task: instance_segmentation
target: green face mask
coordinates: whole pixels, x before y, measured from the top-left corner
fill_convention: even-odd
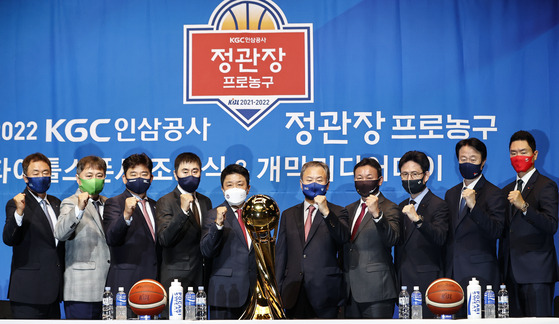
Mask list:
[[[81,184],[79,187],[83,192],[87,192],[91,195],[96,195],[100,193],[103,190],[104,184],[105,179],[96,179],[98,178],[90,179],[81,179],[80,177]]]

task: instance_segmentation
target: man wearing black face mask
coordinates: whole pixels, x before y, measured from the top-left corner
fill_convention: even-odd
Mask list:
[[[200,159],[195,153],[180,153],[176,158],[174,163],[175,167],[174,176],[178,183],[177,187],[171,192],[162,197],[157,201],[156,218],[159,242],[162,247],[161,282],[164,287],[169,287],[174,279],[178,279],[184,287],[190,287],[207,286],[205,279],[204,261],[200,249],[200,243],[204,216],[208,210],[212,209],[212,204],[210,199],[196,191],[200,182],[202,165]],[[167,315],[164,310],[163,317]]]
[[[128,292],[133,284],[142,279],[152,279],[157,280],[158,268],[160,256],[160,249],[157,243],[155,217],[155,201],[147,197],[146,193],[150,186],[153,179],[152,171],[153,163],[146,153],[129,155],[122,163],[124,174],[122,179],[127,188],[123,193],[106,201],[103,214],[103,224],[111,255],[111,263],[107,279],[107,286],[111,287],[112,291],[117,291],[118,287],[124,287],[124,291]],[[129,308],[128,317],[133,315]]]
[[[496,251],[496,241],[501,237],[504,226],[505,197],[500,189],[485,179],[481,172],[486,162],[487,152],[485,144],[476,138],[470,138],[458,142],[456,146],[456,153],[459,163],[459,169],[464,181],[446,192],[445,197],[449,210],[449,228],[446,249],[446,255],[445,276],[457,281],[465,291],[469,281],[473,276],[479,280],[482,288],[488,284],[498,287],[500,277]],[[465,317],[466,313],[464,306],[457,315],[457,317]]]
[[[401,233],[399,241],[395,248],[395,264],[397,271],[400,285],[404,285],[409,287],[418,286],[423,296],[430,283],[444,275],[444,266],[443,259],[444,249],[448,228],[448,208],[445,201],[433,194],[426,186],[430,175],[429,168],[430,163],[424,152],[410,151],[403,155],[398,164],[404,190],[411,196],[401,202],[399,206],[402,210],[400,222]],[[425,303],[423,303],[423,318],[434,318],[432,314]]]
[[[362,198],[346,207],[350,217],[349,221],[351,237],[349,242],[344,245],[344,271],[347,288],[346,292],[347,298],[345,313],[346,318],[392,318],[396,299],[398,295],[396,284],[396,274],[392,260],[391,250],[393,245],[398,241],[400,231],[399,226],[400,212],[397,205],[385,198],[379,190],[383,180],[381,167],[377,160],[370,158],[365,158],[354,166],[354,179],[357,192]]]

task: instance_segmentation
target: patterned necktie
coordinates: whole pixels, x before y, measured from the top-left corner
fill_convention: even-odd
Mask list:
[[[523,180],[521,179],[520,178],[517,182],[518,186],[517,184],[517,190],[521,192],[522,194],[523,186]]]
[[[48,211],[48,204],[46,200],[44,199],[42,199],[40,203],[45,214],[49,223],[52,232],[53,231],[54,233],[54,227],[53,222]]]
[[[361,206],[361,211],[359,216],[356,221],[352,231],[351,240],[354,240],[355,237],[358,229],[361,223],[367,208],[366,203],[362,203]]]
[[[142,212],[144,216],[146,222],[152,235],[153,240],[155,241],[155,235],[153,226],[150,218],[146,208],[146,201],[145,199],[141,199],[140,202],[142,206]]]
[[[236,210],[236,212],[238,216],[237,218],[246,242],[248,248],[248,242],[247,237],[246,230],[242,217],[242,209],[240,208]]]
[[[460,204],[459,209],[459,217],[460,219],[465,216],[466,212],[466,199],[461,196]],[[462,192],[466,189],[465,186],[462,190]]]
[[[197,224],[200,225],[200,214],[199,210],[197,206],[196,200],[193,200],[191,204],[192,211]]]
[[[305,222],[304,228],[305,232],[305,241],[307,241],[308,235],[310,231],[312,224],[312,215],[315,209],[316,208],[312,205],[311,204],[308,208],[308,213],[307,218]]]

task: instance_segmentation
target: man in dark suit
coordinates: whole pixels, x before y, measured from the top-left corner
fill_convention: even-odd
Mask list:
[[[157,201],[156,217],[159,242],[162,247],[161,283],[165,287],[169,287],[174,279],[178,279],[184,288],[191,286],[197,290],[197,286],[206,286],[203,275],[205,271],[203,258],[200,249],[200,243],[203,224],[202,220],[208,210],[212,209],[212,204],[209,198],[197,192],[201,174],[201,160],[195,153],[181,153],[176,157],[174,175],[178,183],[177,187]]]
[[[3,240],[6,245],[13,247],[13,251],[8,296],[14,318],[43,319],[60,319],[59,303],[62,297],[64,261],[64,244],[55,239],[53,232],[60,210],[60,199],[46,194],[51,182],[51,164],[49,159],[41,153],[35,153],[26,157],[22,164],[24,181],[28,184],[23,193],[17,195],[6,204],[6,221],[3,232]]]
[[[500,243],[499,255],[505,281],[509,292],[511,316],[522,317],[542,316],[551,317],[555,283],[558,279],[557,274],[558,268],[554,238],[558,224],[558,188],[556,183],[536,170],[534,164],[538,156],[535,139],[528,131],[517,131],[510,139],[509,148],[511,163],[517,174],[516,180],[503,188],[503,193],[508,196],[506,230]]]
[[[399,241],[395,248],[395,264],[397,271],[400,285],[411,287],[418,285],[423,297],[428,286],[435,280],[444,276],[444,249],[448,228],[448,208],[445,201],[433,194],[426,185],[430,175],[429,169],[430,163],[428,158],[423,152],[409,151],[402,156],[398,164],[403,187],[411,197],[401,202],[399,206],[402,211],[400,218],[401,233]],[[430,318],[434,317],[425,303],[423,303],[423,318]]]
[[[500,278],[496,250],[496,243],[502,234],[505,220],[504,213],[506,202],[505,198],[500,189],[485,179],[481,172],[486,162],[487,152],[485,144],[476,138],[470,138],[458,142],[455,149],[459,164],[459,170],[464,179],[462,183],[455,186],[447,191],[445,197],[450,213],[446,252],[446,263],[445,270],[446,276],[456,280],[462,287],[465,293],[469,281],[474,277],[478,279],[481,286],[485,288],[488,283],[498,288]],[[465,317],[466,313],[464,306],[456,317]]]
[[[107,242],[110,248],[111,256],[111,263],[107,279],[107,286],[111,287],[112,291],[117,291],[118,287],[124,287],[124,291],[128,292],[133,284],[142,279],[152,279],[157,280],[159,254],[156,240],[155,207],[155,201],[147,197],[146,193],[150,186],[153,179],[152,171],[153,163],[146,153],[129,155],[122,163],[124,174],[122,179],[127,189],[120,195],[110,198],[105,203],[103,221]],[[129,309],[128,315],[133,316]]]
[[[349,222],[351,230],[350,240],[344,245],[344,266],[345,280],[347,284],[347,299],[345,313],[346,318],[392,318],[394,311],[394,306],[398,295],[396,274],[391,253],[392,248],[398,241],[400,232],[399,227],[400,210],[397,205],[385,198],[379,189],[383,181],[381,165],[374,158],[365,158],[356,164],[354,168],[354,179],[356,190],[362,198],[346,207],[349,213]]]
[[[343,274],[341,266],[341,252],[343,245],[349,238],[347,223],[348,216],[345,208],[327,202],[325,195],[329,185],[329,168],[324,162],[312,161],[304,164],[301,170],[301,187],[305,197],[305,201],[284,211],[282,215],[276,248],[276,275],[287,318],[337,318],[339,308],[343,303]]]
[[[250,236],[245,227],[242,217],[242,209],[250,189],[249,180],[249,174],[247,169],[237,164],[232,164],[223,169],[221,176],[221,184],[225,199],[223,203],[216,208],[210,210],[202,221],[204,228],[202,240],[200,244],[202,255],[212,263],[209,280],[208,291],[208,304],[210,308],[210,319],[239,319],[249,303],[252,291],[256,285],[256,260]]]

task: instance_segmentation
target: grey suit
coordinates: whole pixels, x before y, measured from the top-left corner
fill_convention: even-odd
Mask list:
[[[62,201],[60,214],[55,229],[55,237],[61,241],[66,241],[65,267],[64,278],[64,301],[97,302],[101,301],[110,264],[110,252],[106,241],[101,219],[92,203],[88,203],[80,220],[76,219],[75,207],[78,203],[78,195],[82,192],[78,189],[76,193]],[[103,203],[108,199],[103,196],[98,197]]]

